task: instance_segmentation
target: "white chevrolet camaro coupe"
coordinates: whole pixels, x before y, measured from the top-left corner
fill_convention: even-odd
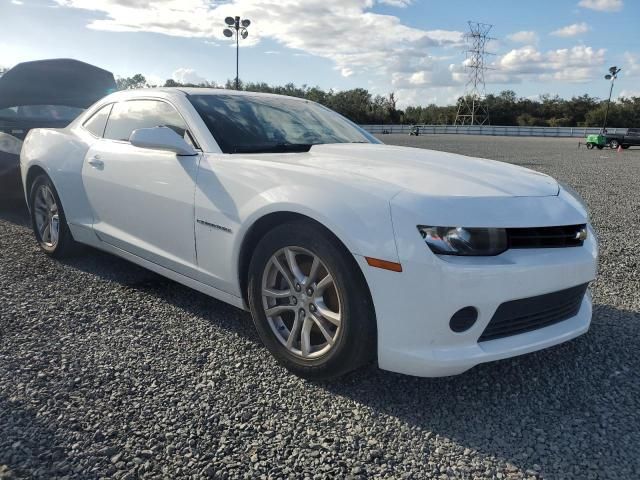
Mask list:
[[[338,114],[313,102],[288,97],[221,90],[184,88],[117,92],[102,99],[64,129],[32,129],[21,151],[21,173],[37,242],[53,258],[71,253],[77,242],[105,250],[237,307],[250,310],[260,338],[281,364],[300,376],[315,379],[333,378],[374,360],[383,369],[419,376],[456,375],[478,364],[535,351],[566,341],[587,331],[593,310],[587,284],[596,277],[598,244],[581,197],[549,176],[510,164],[435,151],[385,145]]]

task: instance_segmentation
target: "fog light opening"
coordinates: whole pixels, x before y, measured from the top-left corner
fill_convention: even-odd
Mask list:
[[[477,319],[478,315],[476,308],[469,306],[463,308],[459,310],[451,317],[450,322],[450,326],[451,330],[457,333],[463,332],[471,328],[475,323]]]

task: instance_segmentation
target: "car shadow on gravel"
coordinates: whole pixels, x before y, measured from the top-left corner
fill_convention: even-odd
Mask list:
[[[543,351],[506,360],[480,365],[461,375],[447,378],[419,378],[382,371],[372,366],[332,382],[309,384],[310,392],[319,387],[331,394],[352,400],[370,410],[372,416],[392,416],[438,442],[425,442],[425,454],[430,456],[440,440],[458,444],[460,449],[501,460],[522,471],[541,472],[552,477],[563,472],[571,472],[579,477],[589,470],[599,471],[610,462],[620,472],[620,463],[607,453],[614,447],[628,451],[630,478],[634,469],[640,469],[640,436],[635,421],[628,421],[628,412],[637,410],[640,404],[620,406],[620,399],[630,399],[628,392],[635,389],[640,400],[640,362],[637,355],[629,364],[629,355],[621,353],[638,350],[638,334],[632,334],[640,321],[640,314],[604,305],[595,305],[593,325],[589,333],[570,342]],[[260,344],[249,314],[157,275],[144,271],[149,277],[133,282],[121,274],[123,265],[110,261],[110,268],[97,268],[105,278],[114,279],[127,286],[175,306],[192,316],[256,344]]]
[[[621,352],[638,351],[638,337],[635,326],[640,322],[640,314],[604,305],[595,305],[593,325],[589,333],[570,342],[539,352],[511,359],[480,365],[461,375],[447,378],[418,378],[382,371],[372,366],[330,383],[309,383],[309,390],[320,388],[333,395],[349,399],[367,408],[372,416],[391,416],[423,433],[425,454],[430,457],[441,442],[457,445],[463,451],[497,459],[523,471],[541,472],[544,476],[570,472],[579,477],[587,471],[602,471],[603,466],[616,462],[615,471],[620,471],[620,462],[608,453],[614,447],[627,452],[630,479],[635,469],[640,469],[639,456],[640,435],[635,421],[629,421],[628,412],[636,411],[640,405],[640,356],[631,357]],[[139,292],[183,310],[189,316],[209,323],[212,329],[222,329],[258,345],[259,341],[249,314],[108,254],[93,251],[89,254],[64,262],[70,266]],[[620,400],[628,402],[635,398],[635,405],[619,405]],[[635,389],[638,394],[633,398],[628,392]]]
[[[66,259],[60,260],[61,263],[83,272],[99,277],[103,280],[116,283],[134,291],[142,292],[155,298],[159,301],[167,303],[184,311],[190,316],[198,318],[242,336],[256,344],[261,344],[254,327],[249,313],[190,288],[123,259],[87,246],[82,254]]]
[[[69,473],[70,465],[66,462],[65,449],[64,443],[59,441],[53,428],[40,421],[34,412],[25,405],[10,398],[0,397],[0,478],[6,479],[19,478],[45,478],[55,475],[64,475]],[[26,436],[23,432],[30,432]]]
[[[634,327],[640,323],[640,313],[622,310],[606,305],[595,305],[592,327],[589,333],[570,342],[542,351],[506,360],[480,365],[459,376],[440,378],[419,378],[382,371],[372,366],[332,382],[308,384],[310,389],[320,388],[334,395],[350,399],[370,409],[372,415],[392,416],[431,437],[459,445],[461,449],[507,462],[520,470],[555,474],[569,471],[576,475],[595,469],[599,470],[612,458],[606,453],[613,448],[629,449],[629,469],[640,468],[639,450],[640,436],[635,423],[627,418],[628,411],[637,411],[640,402],[620,408],[620,399],[630,399],[628,391],[636,389],[640,400],[640,355],[630,362],[628,352],[638,349],[638,337]],[[96,255],[70,260],[71,265],[151,296],[180,309],[191,316],[260,345],[249,314],[110,255],[98,251]]]
[[[0,220],[4,220],[19,226],[29,227],[30,223],[28,210],[25,202],[21,199],[4,199],[0,198]]]
[[[640,321],[640,313],[622,310],[604,305],[595,305],[592,327],[587,334],[567,343],[542,351],[510,359],[480,365],[458,376],[439,378],[420,378],[385,372],[371,367],[365,372],[357,372],[341,380],[323,385],[329,391],[362,404],[379,414],[391,415],[413,426],[467,449],[508,462],[523,470],[583,473],[592,470],[600,471],[608,462],[620,472],[620,464],[610,452],[614,449],[622,449],[628,461],[629,476],[640,469],[640,436],[636,421],[627,417],[640,406],[640,362],[638,354],[630,361],[628,352],[638,351],[638,336],[636,328]],[[621,405],[631,398],[635,398],[634,405]],[[629,390],[639,394],[630,397]]]

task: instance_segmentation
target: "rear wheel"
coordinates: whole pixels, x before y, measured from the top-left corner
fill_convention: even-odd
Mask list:
[[[375,358],[376,348],[375,315],[367,285],[354,259],[334,237],[321,226],[302,221],[279,226],[267,234],[257,246],[250,263],[249,301],[255,325],[261,339],[276,359],[290,371],[302,377],[317,380],[333,378],[359,367]]]
[[[609,144],[611,149],[617,149],[620,145],[619,141],[615,139],[612,139]]]
[[[67,256],[73,252],[77,246],[71,235],[61,203],[56,190],[48,176],[43,174],[37,177],[32,184],[30,192],[30,213],[33,230],[37,241],[41,249],[47,254],[57,258]]]

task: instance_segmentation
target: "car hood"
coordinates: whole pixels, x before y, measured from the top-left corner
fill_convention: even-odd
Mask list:
[[[116,84],[112,73],[92,65],[72,59],[52,59],[20,63],[0,77],[0,109],[11,107],[27,105],[61,105],[82,108],[88,107],[104,96],[116,90]]]
[[[559,185],[552,177],[531,170],[506,163],[431,150],[375,144],[330,144],[332,145],[314,145],[308,153],[280,155],[277,161],[300,164],[344,174],[365,177],[389,184],[399,191],[403,190],[430,196],[463,197],[531,197],[554,196],[559,193]]]

